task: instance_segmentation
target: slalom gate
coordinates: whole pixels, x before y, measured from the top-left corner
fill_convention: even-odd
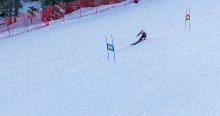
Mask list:
[[[190,7],[189,10],[189,14],[187,14],[187,9],[186,7],[186,11],[185,24],[185,30],[186,28],[186,21],[189,21],[189,31],[190,29]]]

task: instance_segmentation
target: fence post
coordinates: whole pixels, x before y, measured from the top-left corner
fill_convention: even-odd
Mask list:
[[[26,11],[27,24],[27,33],[28,31],[28,16]]]
[[[49,20],[48,15],[49,11],[48,13],[49,9],[48,11],[48,6],[45,5],[45,15],[46,21],[45,22],[48,26],[49,24]]]
[[[80,10],[80,18],[81,16],[81,1],[79,0]]]
[[[9,37],[10,37],[10,33],[9,26],[9,20],[7,16],[6,18],[6,14],[5,16],[5,20],[7,18],[7,29],[9,33]]]
[[[38,8],[42,21],[43,21],[43,18],[42,13],[39,6],[39,10]]]
[[[50,16],[50,9],[49,11],[50,7],[49,6],[47,7],[48,11],[47,9],[48,13],[47,20],[48,18],[47,22],[48,20],[48,24],[49,26]]]
[[[112,5],[114,9],[113,3],[113,0],[112,0]]]
[[[64,23],[64,18],[63,9],[63,5],[61,1],[62,9],[62,13],[63,21]]]
[[[9,17],[7,17],[8,19],[8,26],[9,36],[10,38],[10,33],[9,22]]]
[[[45,23],[47,23],[47,6],[45,4],[44,16]]]
[[[22,10],[22,12],[25,25],[26,28],[26,24],[24,14]]]
[[[96,10],[96,15],[97,13],[97,7],[96,0],[95,0]]]

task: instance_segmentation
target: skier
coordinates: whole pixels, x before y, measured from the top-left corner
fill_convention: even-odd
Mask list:
[[[142,35],[138,41],[136,42],[140,42],[144,39],[145,40],[147,36],[146,32],[144,30],[140,30],[142,31],[136,36],[138,37],[141,33]]]

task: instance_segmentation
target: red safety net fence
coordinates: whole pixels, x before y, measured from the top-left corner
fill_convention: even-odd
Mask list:
[[[41,28],[55,23],[62,22],[69,20],[71,20],[86,16],[93,14],[96,14],[103,11],[113,8],[126,5],[131,3],[135,1],[136,0],[78,0],[74,1],[50,6],[46,6],[43,8],[38,8],[38,10],[31,12],[22,13],[17,16],[10,17],[6,17],[6,15],[4,18],[0,19],[0,39],[5,38],[16,35],[33,30]]]

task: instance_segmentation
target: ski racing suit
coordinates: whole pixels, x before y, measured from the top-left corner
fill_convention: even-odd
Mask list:
[[[142,35],[138,41],[139,42],[143,40],[144,39],[145,40],[147,36],[147,33],[145,32],[142,33],[141,31],[137,36],[139,36],[141,33]]]

